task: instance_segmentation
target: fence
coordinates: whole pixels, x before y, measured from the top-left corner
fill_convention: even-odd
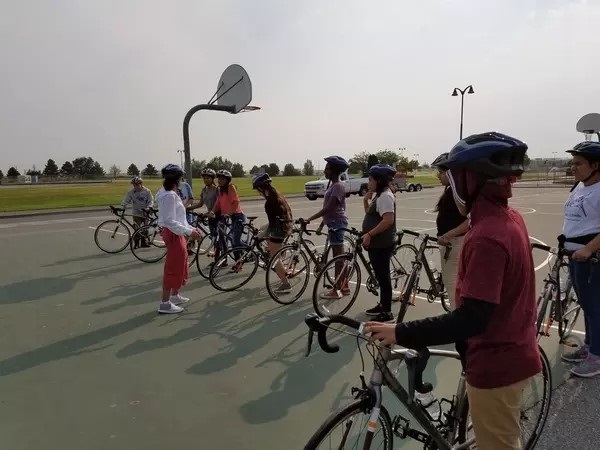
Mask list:
[[[575,182],[575,180],[570,169],[548,170],[542,168],[536,169],[526,170],[520,179],[515,185],[515,187],[545,187],[552,188],[561,187],[570,188]]]

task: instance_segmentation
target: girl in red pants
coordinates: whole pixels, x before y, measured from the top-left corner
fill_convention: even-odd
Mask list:
[[[179,290],[186,284],[188,277],[188,257],[186,241],[186,236],[192,239],[200,239],[200,232],[188,224],[186,217],[186,210],[177,192],[177,188],[184,175],[183,171],[178,165],[168,164],[161,172],[164,179],[163,186],[156,195],[156,200],[158,207],[158,224],[162,229],[162,236],[167,248],[167,253],[164,267],[162,300],[158,309],[159,313],[168,314],[179,313],[184,310],[180,305],[189,301],[189,299],[181,296]]]

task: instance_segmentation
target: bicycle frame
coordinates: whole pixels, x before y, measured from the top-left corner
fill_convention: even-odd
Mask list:
[[[438,241],[427,234],[417,233],[410,230],[403,230],[403,233],[411,235],[421,239],[421,243],[418,248],[416,257],[412,264],[412,271],[417,273],[417,279],[410,299],[411,292],[403,291],[402,295],[407,297],[402,300],[408,301],[408,304],[415,305],[415,298],[417,293],[426,293],[428,296],[428,301],[433,302],[436,297],[441,297],[444,291],[444,287],[443,280],[440,273],[440,284],[436,279],[427,259],[425,256],[425,251],[431,249],[440,249],[436,246],[428,245],[429,241]],[[426,276],[430,284],[429,290],[419,288],[419,282],[421,269],[425,269]],[[444,258],[447,259],[451,250],[451,246],[447,246],[445,253]]]

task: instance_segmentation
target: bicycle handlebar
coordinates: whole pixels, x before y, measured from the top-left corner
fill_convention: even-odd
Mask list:
[[[566,257],[571,258],[575,251],[573,250],[569,250],[559,247],[553,247],[546,245],[538,243],[531,243],[532,250],[533,248],[545,251],[557,256],[561,258]],[[600,252],[594,252],[588,261],[593,262],[591,263],[596,263],[600,262]]]
[[[326,332],[329,326],[335,323],[340,323],[356,330],[360,336],[366,337],[364,330],[365,323],[357,321],[342,315],[333,315],[324,317],[320,317],[314,313],[310,313],[305,318],[305,322],[309,329],[308,343],[306,356],[309,356],[312,344],[313,334],[317,333],[318,341],[322,350],[328,353],[334,353],[339,351],[339,346],[335,344],[331,345],[327,340]],[[408,403],[414,402],[414,394],[415,390],[421,394],[430,392],[433,388],[431,384],[423,381],[423,374],[426,368],[430,353],[428,347],[418,351],[410,349],[405,353],[404,358],[408,372],[409,389],[408,390]]]
[[[405,234],[411,235],[418,238],[429,241],[437,243],[438,239],[434,237],[432,237],[425,233],[421,233],[417,232],[407,229],[402,229],[402,231],[398,233],[398,235]]]

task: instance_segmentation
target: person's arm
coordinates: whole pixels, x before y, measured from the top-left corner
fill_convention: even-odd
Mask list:
[[[453,238],[461,236],[465,234],[469,231],[469,219],[465,219],[460,225],[454,228],[446,233],[442,236],[440,237],[444,237],[449,240]]]
[[[163,225],[175,234],[182,236],[190,236],[194,228],[190,226],[187,222],[183,223],[176,220],[176,212],[177,200],[173,196],[169,195],[163,198],[159,213],[162,217],[161,221]]]
[[[154,198],[152,193],[149,189],[148,192],[148,199],[147,203],[145,207],[148,208],[152,207],[152,206],[154,202]]]
[[[374,193],[371,191],[367,191],[367,192],[363,198],[363,205],[365,213],[368,213],[370,206],[369,200],[371,200],[373,196]]]
[[[378,225],[366,233],[371,237],[375,236],[380,233],[384,231],[388,228],[393,225],[395,212],[394,198],[386,194],[385,195],[381,195],[374,200],[379,203],[377,203],[377,207],[382,218]]]
[[[233,199],[231,204],[232,208],[233,211],[237,210],[240,204],[240,199],[236,188],[234,185],[230,185],[229,188],[233,194]]]
[[[133,198],[133,191],[131,190],[127,192],[123,199],[121,203],[121,205],[124,209],[127,206],[132,202]]]
[[[328,212],[335,209],[339,200],[337,195],[338,188],[334,186],[332,189],[336,189],[336,192],[332,192],[330,196],[328,196],[324,202],[323,207],[321,210],[306,220],[310,222],[324,216]]]

